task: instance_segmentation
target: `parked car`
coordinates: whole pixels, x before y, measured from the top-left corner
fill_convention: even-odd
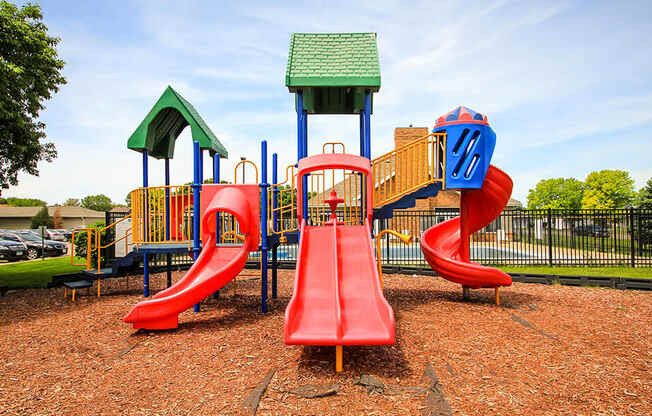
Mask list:
[[[610,235],[609,230],[597,224],[589,225],[576,226],[574,229],[575,234],[596,237],[609,237]]]
[[[72,238],[72,234],[74,229],[65,229],[67,230],[62,230],[63,234],[67,241],[70,241]]]
[[[47,239],[55,241],[65,241],[65,238],[62,233],[61,230],[53,229],[45,229],[45,234]],[[32,230],[27,230],[25,231],[29,231],[35,235],[40,238],[41,237],[39,229],[30,229]]]
[[[30,259],[35,259],[42,256],[43,247],[45,250],[45,257],[51,257],[60,256],[67,253],[67,245],[61,242],[50,240],[46,240],[42,241],[41,237],[30,231],[19,231],[17,232],[0,232],[0,240],[4,240],[22,243],[27,247],[27,257]]]
[[[28,253],[27,247],[24,243],[15,241],[7,240],[0,239],[0,260],[15,261],[20,260],[27,259]]]

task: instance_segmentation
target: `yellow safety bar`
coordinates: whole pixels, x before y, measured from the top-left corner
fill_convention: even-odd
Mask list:
[[[235,165],[234,170],[234,184],[238,184],[237,175],[237,170],[239,166],[248,164],[252,166],[253,166],[255,173],[255,182],[257,185],[258,181],[258,168],[256,164],[253,161],[244,159],[246,160],[242,160]],[[244,183],[244,177],[245,173],[244,170],[245,168],[243,166],[243,178],[242,183]]]
[[[190,216],[187,211],[193,203],[193,191],[190,185],[166,185],[168,186],[146,187],[137,188],[131,192],[132,240],[134,244],[170,244],[187,243],[190,249],[191,243],[191,225]],[[166,194],[170,196],[169,203],[170,212],[175,214],[167,219]],[[175,217],[181,207],[185,209],[179,218]],[[166,237],[170,230],[170,238]]]
[[[101,233],[114,227],[118,224],[128,219],[131,219],[131,214],[130,214],[104,227],[97,230],[95,234],[96,242],[96,250],[98,255],[97,268],[98,274],[101,274],[101,249],[107,248],[114,245],[118,242],[123,240],[127,241],[130,232],[125,232],[124,236],[105,245],[101,245]],[[99,278],[98,280],[98,297],[99,295]],[[128,248],[128,241],[126,244]]]
[[[327,146],[331,146],[331,153],[336,153],[335,150],[335,146],[341,146],[342,150],[341,154],[342,153],[346,153],[346,151],[345,144],[341,142],[325,142],[322,147],[322,153],[327,153],[326,148]]]
[[[376,249],[377,261],[379,280],[381,290],[383,290],[383,274],[382,270],[381,249],[381,237],[386,234],[390,234],[400,239],[403,243],[408,244],[412,242],[413,237],[411,235],[400,233],[394,230],[389,229],[385,229],[380,232],[376,237]]]

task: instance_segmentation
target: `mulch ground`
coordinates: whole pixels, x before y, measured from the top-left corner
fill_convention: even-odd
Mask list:
[[[253,414],[244,402],[270,371],[276,370],[261,397],[256,414],[340,414],[571,415],[652,415],[652,293],[606,289],[518,284],[501,291],[501,307],[494,305],[493,290],[472,291],[470,301],[462,301],[460,287],[439,278],[392,275],[385,276],[385,294],[394,309],[397,322],[397,345],[381,347],[350,347],[344,349],[344,373],[334,373],[334,347],[284,346],[283,341],[284,310],[291,294],[293,271],[280,271],[278,299],[270,300],[270,314],[259,314],[259,280],[239,280],[235,297],[230,284],[223,289],[221,299],[207,301],[198,315],[189,310],[180,315],[180,327],[174,331],[140,332],[121,322],[122,317],[140,298],[142,287],[134,277],[128,290],[123,279],[106,281],[102,298],[81,295],[75,304],[63,299],[63,289],[28,290],[11,293],[0,299],[0,414],[34,415],[137,414]],[[328,390],[327,397],[307,398],[296,392]],[[385,388],[359,385],[362,374]],[[153,288],[162,288],[164,276],[152,279]]]

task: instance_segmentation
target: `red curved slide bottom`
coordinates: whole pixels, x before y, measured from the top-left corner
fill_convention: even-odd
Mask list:
[[[203,249],[198,258],[183,278],[174,285],[158,293],[150,300],[143,301],[134,306],[128,314],[123,318],[124,322],[132,323],[134,328],[155,329],[170,329],[178,327],[178,314],[203,300],[233,279],[245,267],[249,252],[257,247],[259,230],[256,224],[258,215],[259,192],[256,185],[240,185],[241,189],[233,185],[205,185],[201,195],[209,202],[202,208],[203,236]],[[245,243],[241,246],[215,246],[215,215],[217,211],[228,212],[237,218],[241,233],[245,234]]]
[[[304,221],[301,226],[301,239],[296,270],[293,296],[285,312],[285,330],[284,343],[289,344],[312,345],[383,345],[395,343],[395,322],[392,308],[385,299],[380,286],[369,225],[346,226],[334,223],[328,226],[306,226]]]
[[[456,283],[472,288],[508,286],[512,283],[511,277],[505,273],[497,269],[469,262],[469,235],[487,226],[501,214],[510,198],[513,186],[513,182],[507,174],[490,164],[482,188],[473,190],[463,190],[461,196],[461,217],[457,217],[433,226],[424,232],[421,239],[421,248],[427,261],[439,276]]]

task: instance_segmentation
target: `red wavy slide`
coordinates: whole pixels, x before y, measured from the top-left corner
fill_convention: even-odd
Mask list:
[[[395,343],[395,323],[393,310],[384,297],[380,285],[368,221],[363,225],[342,225],[336,221],[327,226],[306,226],[302,220],[299,253],[295,275],[294,293],[285,313],[285,333],[284,340],[285,344],[314,345],[386,345]]]
[[[424,232],[421,239],[421,248],[428,263],[443,278],[470,288],[492,288],[511,285],[512,278],[501,270],[469,262],[469,239],[472,234],[488,225],[497,218],[507,205],[513,188],[513,183],[508,174],[490,164],[481,189],[463,190],[461,194],[460,216],[435,225]]]
[[[183,278],[174,285],[154,295],[152,299],[143,301],[134,306],[128,314],[123,318],[123,322],[132,323],[134,328],[157,329],[170,329],[178,327],[178,314],[203,300],[233,279],[245,266],[249,252],[257,250],[259,241],[259,205],[260,199],[258,185],[202,185],[202,234],[203,248],[198,258]],[[246,237],[242,246],[216,246],[216,215],[217,211],[231,214],[237,219],[240,233]]]

